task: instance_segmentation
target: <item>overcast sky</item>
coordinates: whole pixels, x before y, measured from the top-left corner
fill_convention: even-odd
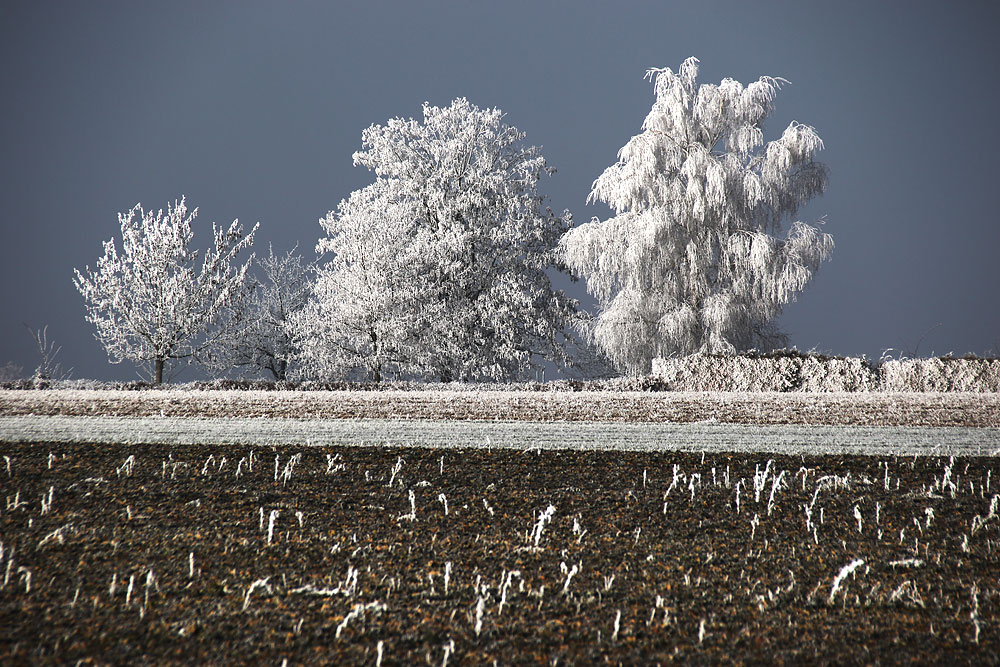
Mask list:
[[[701,59],[700,82],[780,76],[793,82],[781,91],[764,137],[774,140],[792,119],[814,126],[827,147],[820,155],[831,171],[827,193],[798,214],[807,223],[825,217],[837,249],[796,303],[787,306],[780,322],[798,349],[878,358],[887,348],[917,355],[1000,352],[1000,184],[1000,42],[994,34],[1000,19],[996,2],[508,2],[50,2],[5,2],[0,9],[0,168],[2,251],[0,266],[0,366],[10,360],[31,373],[38,361],[24,325],[48,327],[76,378],[135,379],[132,365],[111,366],[84,318],[83,300],[72,285],[73,268],[96,264],[104,241],[119,234],[117,214],[140,202],[150,210],[183,196],[200,209],[198,224],[260,221],[257,250],[295,246],[312,258],[322,216],[373,176],[351,164],[364,127],[398,116],[418,118],[423,101],[442,106],[462,95],[480,107],[499,107],[559,172],[540,184],[554,210],[570,209],[578,222],[609,215],[606,208],[584,204],[591,184],[640,126],[654,99],[646,68],[679,66],[688,55]]]

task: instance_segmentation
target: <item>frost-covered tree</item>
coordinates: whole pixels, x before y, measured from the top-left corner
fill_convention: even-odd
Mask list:
[[[49,341],[47,334],[48,324],[39,329],[32,329],[26,322],[24,325],[35,343],[40,362],[35,371],[35,379],[39,381],[57,380],[56,381],[69,379],[73,369],[64,370],[61,364],[55,360],[62,348],[53,341]]]
[[[247,293],[246,274],[251,262],[236,265],[236,255],[252,245],[257,225],[245,236],[237,220],[226,229],[213,225],[213,245],[203,253],[191,247],[194,236],[191,224],[197,213],[197,208],[189,214],[183,198],[165,211],[144,211],[140,204],[119,216],[122,238],[122,250],[120,255],[113,238],[104,243],[104,255],[99,258],[96,269],[75,270],[74,284],[84,297],[88,321],[95,325],[97,339],[105,348],[113,364],[129,359],[144,368],[153,382],[159,385],[163,380],[164,368],[169,361],[194,359],[226,335],[227,327],[236,325],[230,316]]]
[[[419,374],[419,369],[414,361],[416,342],[413,320],[418,309],[420,274],[411,243],[410,206],[392,200],[386,182],[378,181],[354,193],[319,222],[327,234],[317,245],[317,252],[329,254],[330,260],[319,269],[312,299],[294,319],[295,341],[301,352],[297,360],[304,376],[324,379],[356,376],[378,382],[384,378]]]
[[[299,352],[293,341],[294,333],[291,325],[293,316],[304,308],[312,293],[314,278],[314,267],[305,261],[294,249],[284,254],[275,255],[270,245],[268,256],[257,260],[255,274],[250,281],[252,290],[245,302],[236,304],[239,310],[232,315],[234,325],[225,337],[213,345],[212,366],[228,371],[236,369],[246,373],[269,373],[275,381],[286,381],[289,363]]]
[[[13,362],[8,362],[1,366],[0,367],[0,383],[13,382],[23,377],[23,368]]]
[[[555,265],[558,240],[570,225],[570,215],[556,216],[545,208],[536,186],[541,176],[552,172],[536,147],[523,145],[524,134],[505,123],[499,109],[479,109],[462,97],[447,107],[423,106],[423,121],[397,118],[365,130],[354,162],[376,173],[375,182],[351,195],[320,222],[327,235],[316,248],[332,258],[319,271],[315,300],[299,320],[304,364],[320,374],[341,374],[358,369],[372,379],[405,376],[430,377],[440,380],[507,379],[521,375],[538,357],[561,358],[564,324],[575,312],[575,302],[551,286],[546,270]]]
[[[646,74],[654,83],[656,100],[638,133],[619,152],[619,159],[594,182],[588,201],[605,201],[616,214],[606,221],[595,219],[570,231],[561,241],[569,267],[586,278],[588,289],[597,299],[601,309],[590,330],[596,343],[622,369],[632,373],[648,372],[652,357],[698,352],[728,353],[755,348],[770,349],[785,341],[773,322],[784,304],[794,299],[833,250],[832,238],[815,227],[795,221],[781,237],[782,225],[800,206],[825,189],[827,169],[813,157],[824,145],[813,128],[793,121],[778,140],[763,142],[763,123],[773,109],[774,96],[785,80],[765,77],[746,86],[728,77],[718,85],[697,84],[698,60],[689,57],[676,73],[668,69],[651,69]]]

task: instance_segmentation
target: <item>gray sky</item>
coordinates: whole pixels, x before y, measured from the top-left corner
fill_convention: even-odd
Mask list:
[[[910,353],[1000,353],[1000,236],[996,156],[1000,151],[1000,45],[994,34],[1000,13],[993,1],[975,2],[338,2],[30,2],[5,2],[0,9],[0,173],[2,242],[0,268],[0,358],[33,370],[38,359],[24,325],[49,325],[49,336],[63,347],[60,359],[79,378],[134,379],[132,365],[110,366],[84,317],[83,301],[71,283],[73,268],[96,263],[104,241],[119,234],[117,214],[138,202],[155,210],[186,194],[203,231],[213,222],[261,222],[257,251],[296,245],[310,258],[321,231],[316,221],[372,175],[351,165],[363,128],[397,116],[419,116],[422,101],[442,106],[462,95],[480,107],[499,107],[559,172],[541,184],[554,210],[570,209],[579,222],[609,214],[605,207],[584,205],[591,184],[639,127],[654,98],[643,75],[648,67],[677,67],[689,55],[701,59],[701,82],[781,76],[793,83],[781,91],[765,137],[773,140],[792,119],[814,126],[827,145],[820,157],[832,172],[827,193],[798,214],[807,223],[825,216],[838,248],[797,302],[786,307],[781,322],[796,347],[841,355],[878,356],[887,348]]]

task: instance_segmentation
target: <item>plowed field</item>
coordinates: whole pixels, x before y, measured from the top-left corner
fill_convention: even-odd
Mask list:
[[[996,664],[1000,650],[1000,464],[996,458],[793,456],[711,453],[450,449],[49,444],[0,444],[0,578],[0,664],[328,663],[333,664],[647,664],[689,662]]]

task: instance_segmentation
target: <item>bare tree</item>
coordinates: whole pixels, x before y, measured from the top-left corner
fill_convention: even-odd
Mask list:
[[[48,324],[39,329],[32,329],[26,322],[24,325],[35,342],[40,361],[35,371],[35,379],[43,381],[60,380],[69,379],[73,369],[64,370],[61,364],[55,360],[61,350],[61,346],[57,346],[54,341],[49,341],[47,335]]]
[[[23,376],[23,368],[13,362],[8,362],[0,367],[0,383],[13,382],[22,378]]]

